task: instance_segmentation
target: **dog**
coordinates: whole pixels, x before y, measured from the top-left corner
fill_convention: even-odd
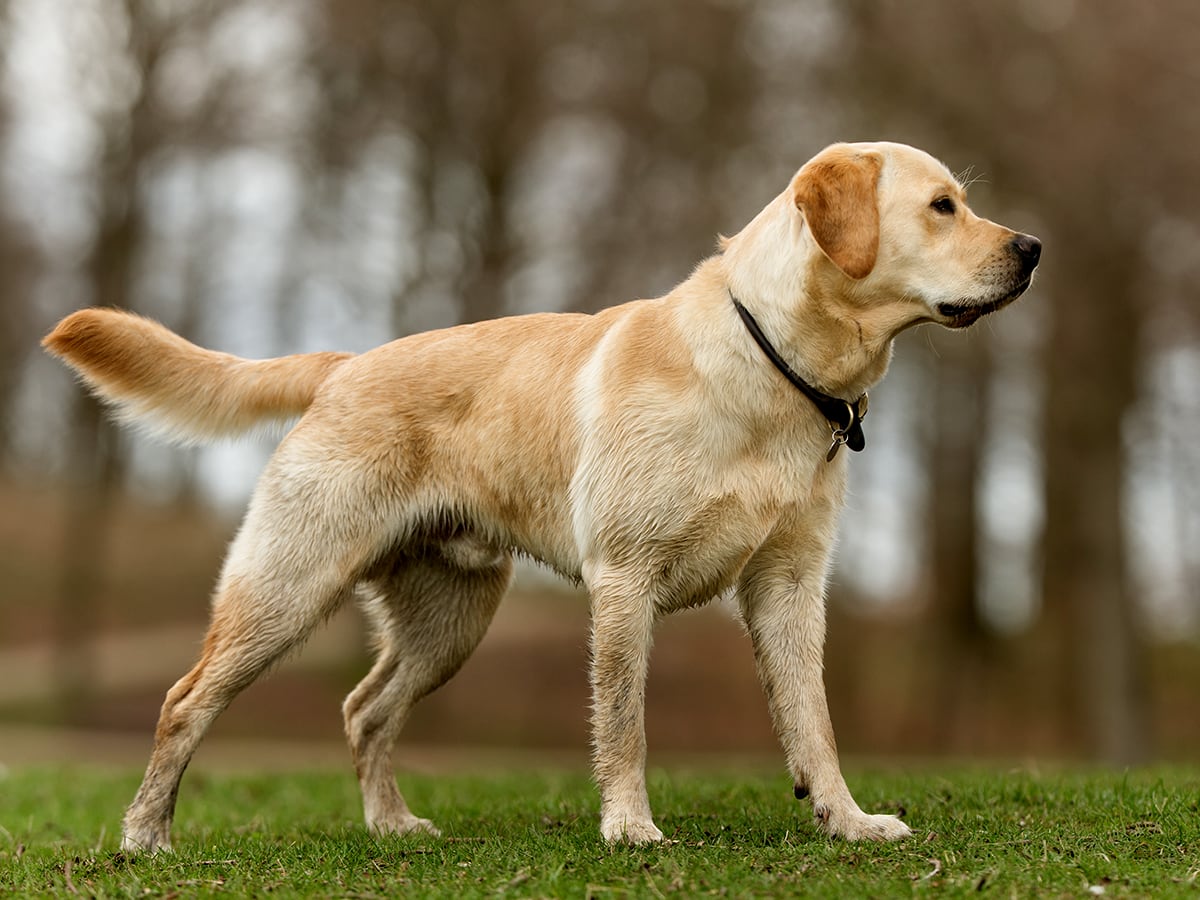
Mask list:
[[[867,390],[885,375],[896,334],[922,322],[960,329],[1012,302],[1029,287],[1040,258],[1040,240],[975,216],[952,172],[927,153],[896,143],[832,144],[803,166],[775,199],[669,294],[585,314],[532,314],[415,334],[359,355],[326,351],[255,362],[201,349],[147,319],[111,309],[84,309],[64,318],[43,343],[121,416],[175,440],[204,442],[270,422],[297,420],[268,463],[220,573],[200,661],[166,693],[145,778],[124,818],[122,847],[128,851],[168,849],[179,780],[206,730],[232,699],[353,595],[362,606],[379,645],[376,663],[343,703],[345,730],[362,792],[366,825],[376,833],[438,832],[410,810],[396,784],[389,756],[413,704],[451,678],[480,642],[511,579],[513,555],[530,556],[585,586],[590,598],[594,769],[601,799],[600,832],[608,842],[649,843],[664,837],[652,818],[645,782],[644,690],[652,633],[657,618],[733,591],[752,643],[758,672],[798,797],[810,796],[818,827],[848,840],[905,838],[911,829],[896,817],[862,812],[841,775],[824,688],[825,585],[850,452],[863,448]]]

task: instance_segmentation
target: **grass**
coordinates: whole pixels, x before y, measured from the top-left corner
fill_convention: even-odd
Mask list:
[[[955,770],[949,774],[852,773],[851,784],[862,806],[875,812],[905,808],[916,837],[896,845],[861,845],[826,839],[813,829],[810,804],[793,801],[787,778],[777,775],[652,773],[649,793],[668,844],[648,848],[606,847],[599,838],[595,791],[583,774],[510,774],[491,777],[403,777],[403,785],[414,810],[437,821],[446,836],[372,839],[360,825],[357,788],[350,774],[223,776],[192,772],[185,779],[176,818],[174,853],[130,858],[117,851],[119,814],[136,787],[137,775],[71,768],[12,771],[0,780],[0,895],[131,897],[277,896],[366,897],[550,897],[607,898],[723,895],[733,897],[1050,896],[1200,896],[1200,770],[1167,768],[1125,773]]]

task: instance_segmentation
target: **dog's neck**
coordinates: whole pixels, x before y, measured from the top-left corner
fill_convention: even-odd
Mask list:
[[[737,235],[723,241],[722,253],[703,263],[693,276],[714,280],[745,304],[784,359],[804,379],[826,393],[854,400],[883,378],[890,363],[894,331],[880,331],[868,317],[856,316],[854,310],[836,299],[834,279],[843,277],[830,271],[791,202],[790,194],[782,194]]]

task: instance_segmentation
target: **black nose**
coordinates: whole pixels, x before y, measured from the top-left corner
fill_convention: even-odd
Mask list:
[[[1039,239],[1031,235],[1019,234],[1011,241],[1011,246],[1028,270],[1032,270],[1039,263],[1042,245]]]

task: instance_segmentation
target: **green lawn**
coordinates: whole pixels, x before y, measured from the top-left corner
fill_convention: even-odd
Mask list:
[[[916,836],[898,845],[849,844],[821,836],[812,825],[810,804],[791,799],[791,784],[782,774],[653,772],[650,787],[656,818],[670,842],[654,848],[607,848],[598,837],[597,798],[585,774],[510,774],[491,777],[406,777],[401,780],[414,810],[442,826],[444,838],[371,839],[360,825],[357,788],[350,773],[244,776],[189,773],[181,791],[172,853],[131,859],[117,851],[120,812],[136,788],[137,774],[73,769],[23,770],[0,777],[0,895],[59,896],[585,897],[748,896],[886,897],[919,894],[1025,896],[1200,896],[1200,769],[1166,768],[1122,774],[1077,771],[1042,775],[997,769],[919,770],[911,774],[850,772],[851,786],[863,807],[876,812],[904,809]]]

